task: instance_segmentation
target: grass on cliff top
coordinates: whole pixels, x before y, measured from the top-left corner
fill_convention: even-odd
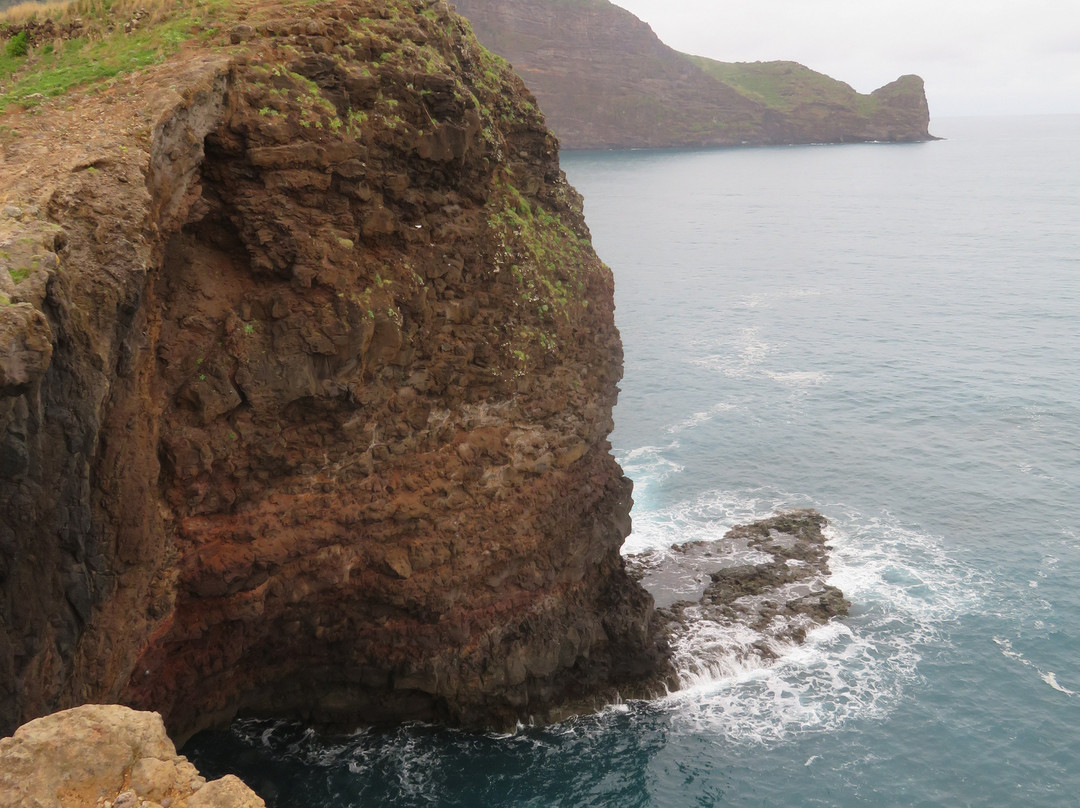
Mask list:
[[[790,112],[801,104],[818,103],[851,107],[862,114],[868,114],[876,109],[877,103],[875,99],[857,92],[849,85],[797,63],[788,61],[728,63],[697,56],[687,56],[693,63],[710,75],[737,90],[745,96],[782,112]]]
[[[78,18],[84,21],[122,21],[130,17],[138,10],[153,18],[172,13],[178,8],[198,4],[181,0],[0,0],[0,29],[6,24],[19,24],[34,20],[39,22],[49,19],[59,22],[63,22]]]
[[[30,108],[45,99],[61,95],[72,89],[160,63],[199,33],[200,25],[212,25],[216,10],[224,0],[196,0],[172,3],[161,0],[139,3],[127,0],[77,0],[69,3],[23,3],[0,15],[0,31],[5,23],[19,25],[30,20],[52,19],[61,22],[77,17],[83,20],[87,35],[58,43],[41,43],[23,56],[18,48],[8,47],[10,36],[0,47],[0,113],[14,102]],[[129,33],[124,33],[124,23],[132,17],[137,9],[146,13]]]

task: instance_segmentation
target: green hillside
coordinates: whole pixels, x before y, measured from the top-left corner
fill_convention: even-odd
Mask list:
[[[748,98],[758,101],[777,111],[790,112],[804,105],[819,104],[846,106],[861,114],[867,115],[877,111],[880,105],[878,99],[855,91],[850,85],[791,61],[752,62],[722,62],[703,57],[688,55],[689,60],[710,75],[735,89]]]

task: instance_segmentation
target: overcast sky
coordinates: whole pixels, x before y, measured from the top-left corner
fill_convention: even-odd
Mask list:
[[[908,72],[924,77],[932,118],[952,115],[1080,112],[1080,0],[789,0],[613,0],[650,24],[664,42],[679,50],[726,61],[793,60],[852,84],[860,93],[870,91]]]

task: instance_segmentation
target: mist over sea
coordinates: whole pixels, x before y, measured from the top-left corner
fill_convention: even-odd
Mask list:
[[[330,738],[296,725],[241,720],[228,732],[202,734],[185,751],[208,777],[234,771],[278,806],[567,806],[1033,806],[1075,806],[1080,792],[1080,194],[1080,116],[944,119],[930,126],[942,142],[667,152],[567,153],[562,166],[583,196],[597,252],[613,268],[626,361],[612,443],[635,487],[634,528],[625,552],[720,536],[732,525],[790,507],[814,506],[831,520],[833,581],[853,603],[851,617],[818,630],[773,666],[736,660],[661,701],[614,706],[603,714],[500,737],[413,726]]]

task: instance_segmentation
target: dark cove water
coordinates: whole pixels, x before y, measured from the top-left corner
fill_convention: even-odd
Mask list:
[[[1080,367],[1080,116],[935,121],[938,143],[678,152],[577,153],[562,158],[571,182],[583,193],[597,251],[613,268],[627,365],[612,443],[635,487],[634,529],[626,552],[722,535],[730,525],[792,506],[815,506],[831,519],[834,580],[854,603],[851,617],[816,631],[772,668],[732,658],[663,701],[615,706],[603,714],[507,736],[486,736],[415,726],[330,738],[293,725],[240,721],[228,732],[202,734],[184,750],[210,776],[235,771],[279,806],[1076,806],[1080,778]],[[698,638],[703,643],[753,640],[731,636]]]

